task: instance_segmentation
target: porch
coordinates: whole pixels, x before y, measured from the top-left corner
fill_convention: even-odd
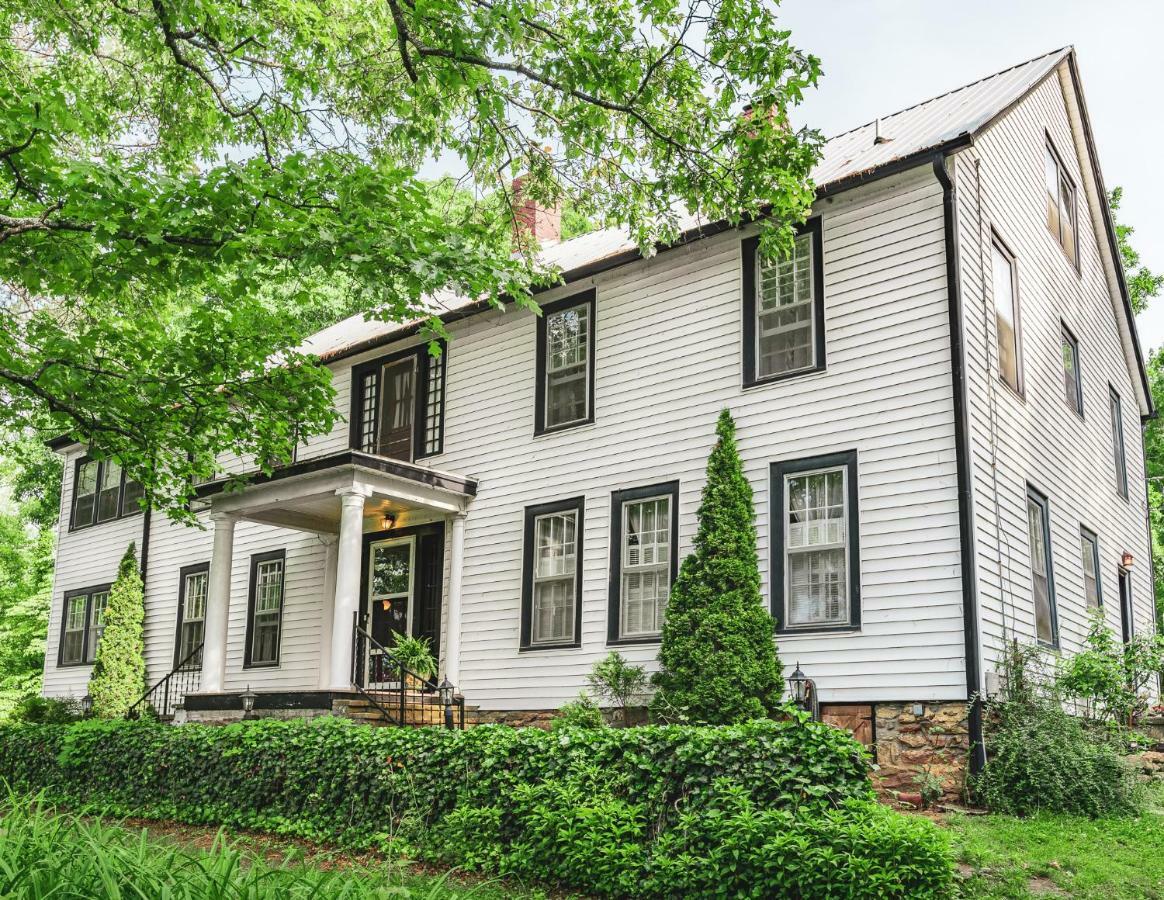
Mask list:
[[[209,505],[214,539],[207,581],[202,646],[195,658],[177,663],[166,684],[155,684],[155,700],[205,718],[251,715],[302,715],[309,711],[362,712],[398,724],[442,724],[447,714],[437,684],[456,685],[459,675],[465,515],[478,486],[472,479],[365,452],[348,450],[282,467],[269,475],[213,481],[198,488],[198,498]],[[226,690],[228,631],[232,604],[249,604],[248,624],[263,601],[264,562],[253,554],[248,598],[232,596],[236,525],[252,522],[313,534],[323,543],[322,596],[319,630],[319,680],[315,690],[278,691],[268,683],[250,692],[237,690],[238,674],[232,666],[233,690]],[[390,649],[397,633],[427,639],[439,664],[437,678],[421,678],[397,662]],[[265,650],[259,635],[248,628],[245,666]]]

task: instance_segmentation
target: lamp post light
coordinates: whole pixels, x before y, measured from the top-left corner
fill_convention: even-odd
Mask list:
[[[796,705],[810,713],[814,720],[819,719],[819,713],[817,693],[815,682],[805,675],[797,662],[796,670],[787,678],[791,695]]]
[[[454,687],[446,676],[438,687],[440,701],[444,709],[444,717],[445,727],[450,730],[454,728],[453,717],[453,713]]]
[[[254,713],[254,707],[257,695],[248,684],[247,688],[240,696],[243,712],[243,719],[247,720],[255,718]]]
[[[88,719],[92,712],[93,700],[90,694],[86,693],[81,699],[80,703],[82,718]]]

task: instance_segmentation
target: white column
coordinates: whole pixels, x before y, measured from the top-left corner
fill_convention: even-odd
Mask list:
[[[459,687],[460,667],[460,650],[462,619],[461,601],[462,593],[465,517],[464,513],[455,515],[452,519],[450,550],[450,576],[447,606],[445,652],[445,677],[455,686]]]
[[[204,623],[204,642],[200,691],[206,693],[222,693],[225,675],[226,652],[232,573],[234,535],[236,516],[228,514],[212,514],[213,530],[213,545]]]
[[[352,683],[352,632],[354,616],[359,607],[364,505],[367,494],[359,491],[348,490],[338,493],[341,501],[341,516],[336,558],[335,596],[331,631],[330,684],[332,690],[350,690]]]
[[[331,658],[332,632],[334,625],[334,595],[337,571],[338,539],[330,535],[322,538],[324,546],[324,565],[319,643],[319,666],[318,687],[322,690],[329,689],[331,681],[330,662]]]

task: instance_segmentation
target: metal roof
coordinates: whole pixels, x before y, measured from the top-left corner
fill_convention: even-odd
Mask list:
[[[830,138],[811,174],[819,193],[831,188],[976,134],[1020,100],[1070,54],[1070,47],[1056,50]],[[567,281],[593,270],[637,258],[638,248],[626,229],[615,228],[596,231],[543,248],[538,261],[562,272]],[[300,347],[326,361],[344,357],[416,331],[424,319],[401,322],[376,321],[357,314],[313,335]],[[433,296],[425,305],[433,312],[451,318],[485,307],[483,303],[448,291]],[[686,239],[696,239],[705,231],[719,230],[718,224],[684,214],[678,223]]]

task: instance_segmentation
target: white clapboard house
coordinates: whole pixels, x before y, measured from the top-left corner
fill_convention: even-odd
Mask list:
[[[296,462],[236,493],[203,484],[202,531],[143,514],[115,463],[88,461],[84,446],[56,442],[66,461],[44,694],[85,695],[109,584],[129,541],[144,548],[147,663],[152,684],[184,662],[184,680],[149,702],[182,706],[186,718],[239,715],[248,686],[260,716],[335,709],[400,682],[382,663],[394,629],[428,638],[455,690],[482,720],[556,708],[577,696],[593,663],[613,649],[653,670],[671,581],[691,544],[717,413],[729,407],[754,493],[764,595],[776,620],[780,656],[814,679],[825,707],[871,711],[879,704],[964,705],[990,682],[1005,641],[1013,637],[1070,653],[1081,645],[1092,609],[1100,606],[1117,634],[1154,629],[1141,424],[1153,411],[1073,50],[1065,48],[831,138],[815,171],[817,199],[789,260],[758,260],[754,230],[692,221],[682,240],[644,259],[624,232],[609,229],[560,242],[553,211],[522,209],[565,282],[538,295],[544,316],[454,299],[444,302],[451,340],[441,358],[429,357],[416,325],[346,320],[313,336],[308,344],[332,373],[343,424],[301,446]]]

